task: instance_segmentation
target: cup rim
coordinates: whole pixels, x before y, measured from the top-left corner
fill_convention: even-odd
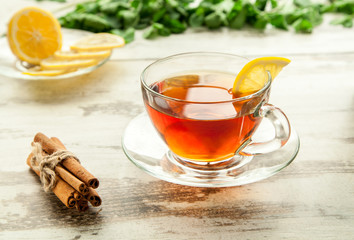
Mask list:
[[[226,103],[230,103],[248,100],[263,94],[270,86],[272,81],[272,78],[268,70],[267,72],[268,78],[267,83],[258,91],[248,95],[241,97],[228,100],[216,101],[206,102],[185,100],[166,96],[151,89],[149,85],[145,81],[145,77],[147,72],[149,68],[157,64],[162,63],[174,58],[179,57],[197,55],[204,55],[225,56],[243,58],[246,60],[250,60],[245,57],[239,55],[227,53],[215,52],[205,52],[199,51],[201,52],[188,52],[171,55],[157,60],[147,66],[143,71],[140,76],[140,80],[143,87],[151,93],[161,98],[166,99],[170,101],[182,102],[183,103],[206,104]]]

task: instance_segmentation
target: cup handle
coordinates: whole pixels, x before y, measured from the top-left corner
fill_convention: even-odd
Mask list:
[[[287,117],[282,110],[270,104],[266,103],[260,107],[258,111],[256,111],[254,115],[268,119],[273,125],[275,132],[274,138],[268,141],[262,142],[255,142],[251,139],[242,145],[244,146],[247,145],[243,149],[241,145],[241,151],[237,154],[250,156],[251,155],[258,155],[272,152],[277,150],[283,146],[288,142],[291,132],[291,127],[289,121]]]

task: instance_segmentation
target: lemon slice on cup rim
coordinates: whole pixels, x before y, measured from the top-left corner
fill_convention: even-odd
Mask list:
[[[274,79],[284,67],[290,63],[289,59],[281,57],[263,57],[252,60],[245,65],[237,75],[233,87],[232,92],[235,97],[243,97],[254,93],[258,91],[264,87],[267,82],[268,78],[268,72],[271,76],[271,80],[275,80]]]

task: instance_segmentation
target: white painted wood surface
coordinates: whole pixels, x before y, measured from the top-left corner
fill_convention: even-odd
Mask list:
[[[346,29],[324,23],[313,34],[305,35],[273,30],[260,33],[250,30],[237,31],[193,32],[147,41],[138,36],[135,42],[115,51],[111,61],[91,74],[73,79],[57,81],[26,81],[0,77],[0,197],[0,239],[240,239],[354,239],[354,108],[354,29]],[[273,85],[271,102],[284,110],[300,135],[301,145],[299,154],[293,163],[283,171],[264,181],[240,187],[215,189],[187,187],[164,182],[148,175],[135,167],[125,156],[121,147],[121,137],[125,127],[133,117],[144,110],[140,93],[139,76],[142,70],[155,59],[179,52],[204,50],[226,52],[252,57],[268,55],[278,55],[290,58],[292,62],[281,74]],[[103,200],[103,206],[81,213],[65,208],[54,195],[44,193],[36,176],[30,171],[25,163],[33,136],[39,131],[61,139],[102,182],[98,191]],[[56,3],[41,3],[25,0],[5,1],[0,11],[1,27],[16,9],[25,5],[38,5],[52,10],[61,5]]]

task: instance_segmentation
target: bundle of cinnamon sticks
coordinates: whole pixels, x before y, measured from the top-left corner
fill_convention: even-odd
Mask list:
[[[84,211],[88,209],[88,202],[90,202],[92,206],[96,207],[101,205],[101,199],[95,189],[99,187],[99,180],[95,177],[82,166],[79,161],[72,157],[67,157],[58,164],[54,169],[56,176],[55,175],[56,182],[54,186],[51,190],[68,208],[75,208],[79,211]],[[41,144],[43,156],[47,156],[61,150],[66,150],[64,144],[56,137],[49,138],[41,133],[37,133],[34,138],[34,142]],[[31,161],[35,154],[31,153],[27,159],[27,163],[32,170],[40,177],[40,172],[37,165],[35,166],[32,165],[33,161]]]

